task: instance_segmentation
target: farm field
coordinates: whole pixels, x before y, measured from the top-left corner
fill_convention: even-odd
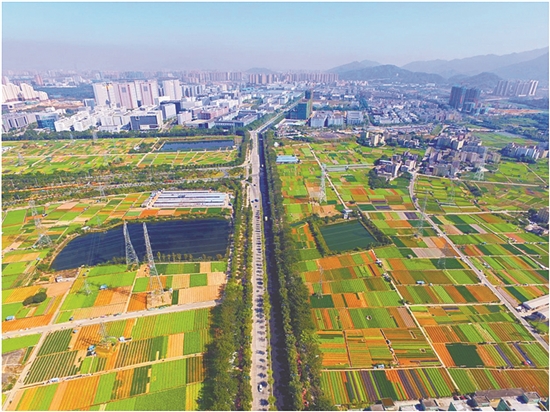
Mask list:
[[[120,138],[118,139],[100,139],[92,144],[91,140],[31,141],[11,141],[5,145],[12,148],[2,155],[2,174],[39,172],[45,174],[49,174],[62,171],[85,170],[94,169],[107,165],[118,167],[128,166],[142,168],[153,165],[168,164],[172,166],[181,166],[212,165],[228,163],[236,159],[237,151],[233,149],[225,149],[214,151],[161,153],[155,151],[161,144],[161,138]],[[141,145],[154,145],[149,153],[130,153],[131,149]],[[19,153],[23,159],[23,164],[19,160]],[[197,140],[196,136],[188,140]],[[224,140],[229,137],[223,136]],[[211,139],[212,135],[206,138]]]
[[[544,184],[539,180],[536,186],[518,186],[511,183],[505,185],[487,182],[468,181],[468,184],[478,188],[482,194],[481,198],[476,199],[463,182],[455,181],[451,184],[450,179],[430,176],[420,176],[415,183],[415,194],[421,203],[426,199],[426,211],[431,214],[439,214],[465,212],[494,211],[505,210],[515,211],[541,208],[546,206],[549,193]]]
[[[209,309],[201,309],[105,323],[106,334],[113,337],[124,336],[127,342],[117,342],[113,348],[110,343],[105,347],[100,344],[99,324],[76,329],[75,333],[70,329],[50,333],[39,350],[38,355],[25,379],[25,384],[45,382],[53,378],[61,378],[61,382],[31,387],[17,393],[11,408],[15,410],[67,410],[95,408],[110,410],[193,410],[197,408],[196,401],[204,375],[202,355],[209,340]],[[89,345],[96,345],[97,356],[87,356]],[[78,375],[72,379],[62,379]]]
[[[543,381],[536,384],[539,389],[548,381],[548,353],[516,319],[468,265],[460,259],[453,247],[456,246],[481,269],[484,262],[492,268],[486,272],[493,283],[505,289],[511,300],[525,301],[548,293],[547,280],[539,266],[548,260],[548,238],[533,235],[509,222],[506,215],[493,213],[489,210],[517,210],[528,203],[511,195],[495,202],[491,198],[475,199],[466,184],[433,177],[421,176],[416,180],[415,193],[421,206],[426,196],[426,211],[450,238],[451,245],[423,220],[408,197],[407,181],[396,180],[396,189],[369,189],[367,173],[374,161],[385,153],[384,149],[362,147],[352,142],[288,143],[277,148],[277,153],[299,156],[300,164],[277,166],[282,182],[283,201],[299,257],[297,268],[310,294],[311,313],[322,357],[322,387],[336,406],[357,407],[388,397],[398,400],[448,396],[454,393],[475,393],[476,380],[491,379],[496,368],[507,368],[497,380],[479,387],[508,388],[521,387],[521,375],[526,379],[525,391],[536,386],[529,383],[536,376]],[[320,184],[320,171],[314,155],[327,167],[329,176],[348,207],[359,208],[378,230],[391,239],[392,245],[366,250],[357,242],[354,223],[324,216],[314,198]],[[318,226],[329,252],[319,250],[309,225],[302,222],[315,212],[327,223]],[[342,209],[331,187],[327,184],[327,205],[334,204],[337,211]],[[455,371],[465,376],[454,384]]]
[[[320,227],[320,230],[329,248],[333,251],[342,252],[340,251],[351,250],[358,248],[364,248],[375,240],[373,237],[363,225],[359,221],[355,220],[355,221],[340,223]]]

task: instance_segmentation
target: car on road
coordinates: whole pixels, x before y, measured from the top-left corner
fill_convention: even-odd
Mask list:
[[[259,393],[263,392],[263,386],[260,384],[258,384],[258,392],[261,392]]]

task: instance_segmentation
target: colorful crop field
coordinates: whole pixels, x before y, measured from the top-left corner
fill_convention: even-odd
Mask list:
[[[374,403],[379,400],[386,397],[396,400],[408,400],[426,398],[449,397],[454,390],[454,386],[446,370],[441,368],[420,369],[390,370],[329,371],[323,372],[321,376],[322,386],[325,392],[336,406],[344,406],[348,407],[357,406],[367,403]]]
[[[16,397],[16,410],[64,410],[87,409],[123,410],[132,404],[131,410],[196,410],[196,401],[199,395],[199,389],[204,376],[202,357],[195,357],[157,363],[147,366],[67,381],[63,381],[57,384],[43,385],[23,390]],[[157,401],[162,403],[154,406]]]
[[[519,370],[497,369],[450,369],[449,372],[453,379],[457,384],[461,393],[473,393],[478,390],[501,389],[521,388],[527,391],[536,391],[541,397],[548,397],[549,377],[547,370]]]

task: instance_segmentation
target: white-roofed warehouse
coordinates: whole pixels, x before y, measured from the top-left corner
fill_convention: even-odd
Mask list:
[[[158,208],[181,208],[204,207],[229,207],[229,197],[227,193],[208,191],[160,191],[150,199],[148,206]]]
[[[536,310],[544,306],[548,306],[549,304],[549,295],[545,295],[531,300],[523,303],[523,305],[526,309],[531,310]]]

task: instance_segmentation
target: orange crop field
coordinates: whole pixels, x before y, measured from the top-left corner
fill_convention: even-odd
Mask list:
[[[74,320],[78,320],[90,318],[94,318],[106,315],[111,315],[116,313],[123,312],[125,308],[125,303],[120,304],[104,306],[87,308],[76,309],[73,313]]]
[[[170,358],[177,357],[183,355],[184,341],[184,332],[179,334],[169,335],[168,338],[168,347],[167,351],[166,358]]]
[[[117,372],[116,381],[120,384],[118,385],[115,384],[116,391],[116,395],[115,399],[126,398],[130,396],[130,393],[133,379],[134,369],[128,369]]]
[[[153,216],[157,216],[158,210],[155,210],[147,209],[142,211],[139,217],[142,218],[150,217]]]
[[[99,332],[100,324],[92,325],[83,327],[80,329],[77,335],[76,341],[73,347],[73,350],[85,350],[89,346],[93,344],[97,344],[100,340],[100,336]]]
[[[323,257],[325,258],[318,259],[317,263],[318,262],[324,270],[328,270],[340,268],[342,267],[340,261],[337,257]]]
[[[207,273],[207,284],[210,285],[220,285],[225,284],[226,280],[226,274],[222,272],[210,272],[212,273]]]
[[[343,296],[342,294],[334,294],[336,295],[332,295],[332,297],[335,309],[336,308],[344,308],[347,306]]]
[[[481,285],[469,285],[471,286],[466,286],[469,292],[475,297],[478,302],[499,302],[499,300],[488,287]]]
[[[35,295],[39,291],[41,287],[39,286],[28,286],[30,287],[19,288],[11,290],[11,293],[6,297],[4,297],[3,302],[5,304],[9,303],[20,302],[27,298],[27,297]]]
[[[406,266],[403,263],[401,259],[397,259],[391,258],[393,259],[387,259],[387,261],[390,266],[393,270],[407,270]]]
[[[424,328],[429,337],[433,343],[451,343],[460,342],[459,338],[453,330],[448,326],[445,325],[441,326],[427,326]]]
[[[190,275],[178,275],[172,277],[172,288],[175,289],[186,289],[190,287]]]
[[[49,314],[47,315],[37,316],[28,318],[16,319],[15,320],[2,322],[2,331],[7,332],[21,329],[32,328],[48,325],[51,320],[53,315]]]
[[[95,306],[104,306],[109,304],[112,298],[112,296],[114,292],[111,288],[106,290],[100,290],[97,297],[95,302],[94,303]]]
[[[187,289],[179,289],[179,295],[178,304],[185,304],[192,303],[209,301],[214,300],[219,298],[220,290],[220,285],[214,285],[212,286],[200,286]]]
[[[147,309],[147,295],[146,291],[141,293],[135,293],[131,295],[130,300],[127,311],[130,312],[143,310]]]
[[[60,387],[66,386],[66,390],[60,393],[59,388],[50,407],[51,410],[76,410],[87,406],[93,404],[94,399],[98,385],[100,376],[96,375],[82,380],[65,381],[60,384]],[[59,408],[53,408],[53,402],[55,402],[57,398],[63,396]],[[74,395],[78,393],[78,397]]]
[[[347,306],[351,308],[363,307],[367,307],[367,304],[365,300],[364,294],[360,293],[346,293],[342,295],[345,299]]]
[[[444,343],[434,343],[433,345],[441,360],[446,367],[451,367],[456,366],[453,360]]]

